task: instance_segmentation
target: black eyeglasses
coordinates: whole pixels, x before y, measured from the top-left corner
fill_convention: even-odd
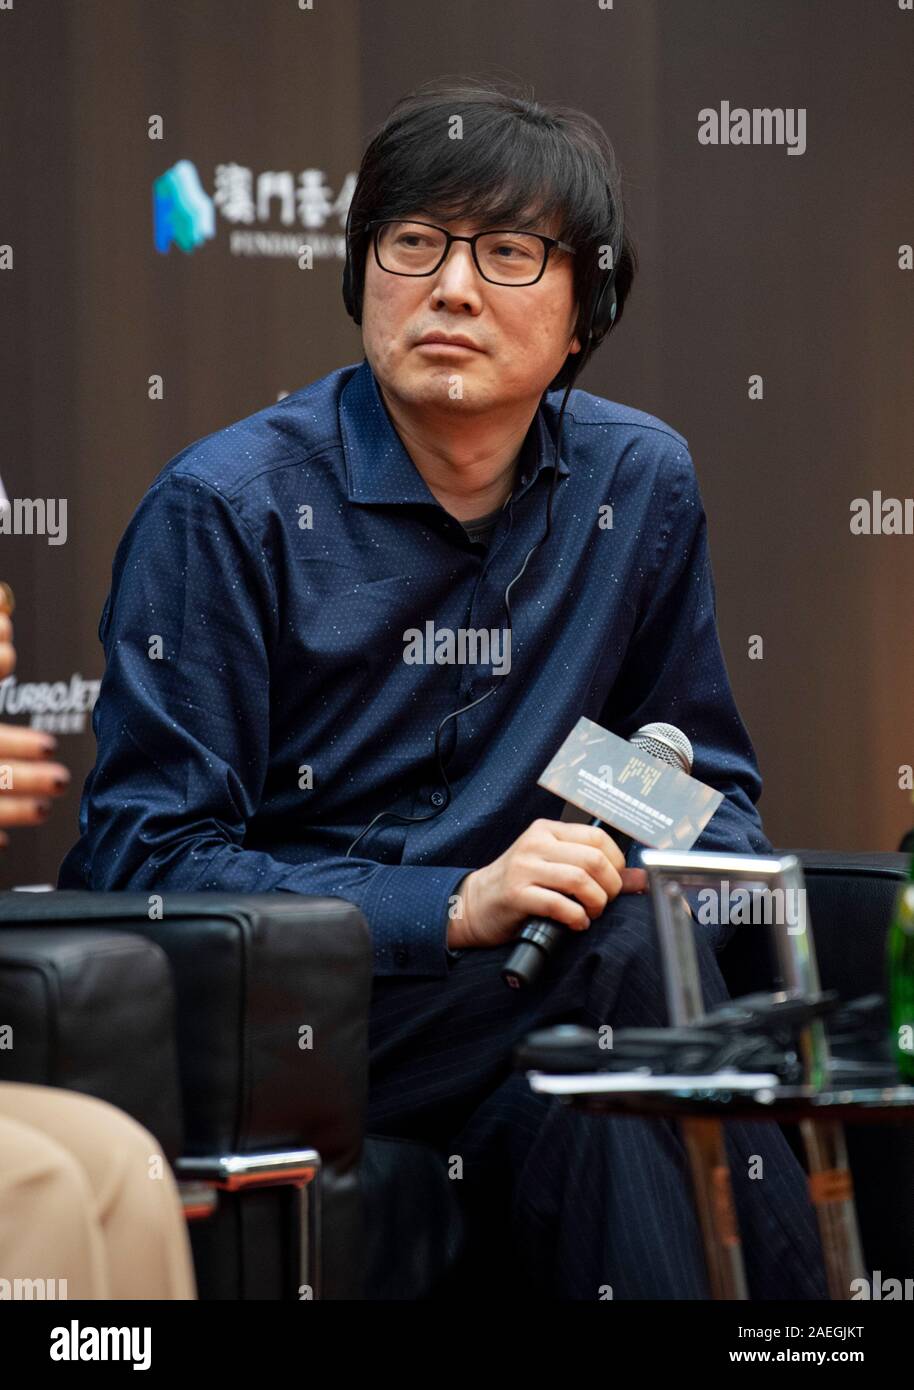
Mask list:
[[[470,236],[455,236],[444,228],[423,222],[387,219],[368,222],[368,228],[374,228],[373,239],[375,258],[380,268],[389,273],[408,276],[427,276],[436,272],[444,261],[454,241],[469,242],[475,266],[483,278],[493,284],[522,286],[536,283],[544,272],[550,251],[556,248],[575,255],[575,248],[560,240],[539,233],[511,230],[489,230]]]

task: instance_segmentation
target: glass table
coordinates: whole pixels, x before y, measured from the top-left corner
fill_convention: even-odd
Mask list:
[[[723,1072],[706,1075],[661,1076],[637,1072],[604,1072],[563,1075],[538,1071],[526,1072],[532,1089],[586,1112],[660,1117],[679,1120],[689,1157],[712,1295],[716,1299],[748,1299],[721,1121],[732,1117],[799,1124],[809,1165],[809,1193],[817,1212],[830,1297],[834,1300],[850,1299],[853,1279],[868,1278],[860,1247],[853,1184],[846,1154],[843,1125],[847,1123],[914,1123],[914,1086],[902,1083],[895,1069],[886,1065],[844,1076],[842,1059],[833,1059],[822,1087],[783,1083],[775,1074]]]

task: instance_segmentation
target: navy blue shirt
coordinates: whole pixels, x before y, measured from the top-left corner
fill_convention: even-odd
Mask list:
[[[342,368],[257,413],[190,445],[167,464],[141,500],[118,547],[99,629],[107,662],[92,716],[98,755],[81,793],[80,838],[61,864],[58,887],[142,891],[288,892],[341,897],[359,906],[372,932],[375,974],[442,976],[450,969],[446,935],[455,894],[465,874],[497,858],[536,817],[559,819],[564,802],[535,782],[582,713],[624,737],[654,719],[679,725],[695,747],[694,775],[725,795],[695,847],[747,853],[771,853],[756,807],[762,783],[751,743],[735,705],[718,639],[705,514],[686,440],[657,418],[577,389],[571,392],[564,420],[551,534],[512,589],[510,662],[492,646],[486,664],[448,660],[437,633],[505,629],[504,589],[544,530],[560,392],[546,393],[523,444],[512,494],[481,544],[435,499],[395,431],[367,361]],[[498,691],[444,726],[441,747],[453,799],[440,813],[411,825],[384,819],[345,857],[351,842],[381,809],[426,816],[443,801],[433,739],[442,717],[493,688]],[[408,628],[427,635],[422,662],[405,660]]]

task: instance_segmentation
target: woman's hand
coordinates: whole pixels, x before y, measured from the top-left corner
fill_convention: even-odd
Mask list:
[[[11,589],[4,583],[0,582],[0,678],[4,678],[12,672],[16,663],[16,655],[12,639],[12,626],[11,615],[14,605],[14,601]]]
[[[58,745],[53,735],[18,725],[0,723],[0,826],[11,826],[42,824],[50,813],[53,797],[62,795],[69,785],[70,775],[64,764],[49,760],[48,756]],[[15,668],[16,660],[11,616],[14,600],[9,586],[0,583],[0,678],[5,677]],[[0,830],[0,846],[7,846],[10,838]]]

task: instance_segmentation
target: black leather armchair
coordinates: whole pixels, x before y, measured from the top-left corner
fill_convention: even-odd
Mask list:
[[[14,892],[0,894],[0,1021],[13,1025],[13,1048],[0,1053],[0,1078],[68,1087],[109,1100],[135,1117],[159,1139],[179,1178],[218,1185],[219,1200],[211,1216],[192,1222],[191,1235],[201,1298],[298,1298],[305,1294],[330,1298],[361,1297],[363,1223],[358,1176],[367,1081],[367,1022],[371,980],[369,934],[362,915],[346,901],[275,894],[228,898],[216,893],[166,895],[157,916],[156,900],[140,893]]]
[[[358,910],[345,901],[274,894],[233,898],[217,893],[166,895],[161,920],[151,916],[148,895],[53,891],[0,893],[0,1024],[13,1023],[15,1046],[0,1055],[0,1079],[36,1081],[91,1093],[119,1105],[157,1135],[180,1178],[219,1183],[216,1210],[190,1227],[201,1298],[298,1298],[305,1282],[319,1298],[424,1299],[474,1286],[465,1254],[459,1207],[442,1158],[432,1148],[412,1141],[364,1136],[371,956],[368,927]],[[849,998],[884,990],[884,943],[894,895],[907,867],[903,854],[795,852],[803,863],[823,986]],[[907,1268],[914,1245],[914,1196],[908,1180],[914,1158],[914,1130],[877,1127],[847,1129],[865,1252],[870,1267],[893,1272]],[[773,977],[764,931],[737,931],[719,959],[732,995],[768,987]]]

